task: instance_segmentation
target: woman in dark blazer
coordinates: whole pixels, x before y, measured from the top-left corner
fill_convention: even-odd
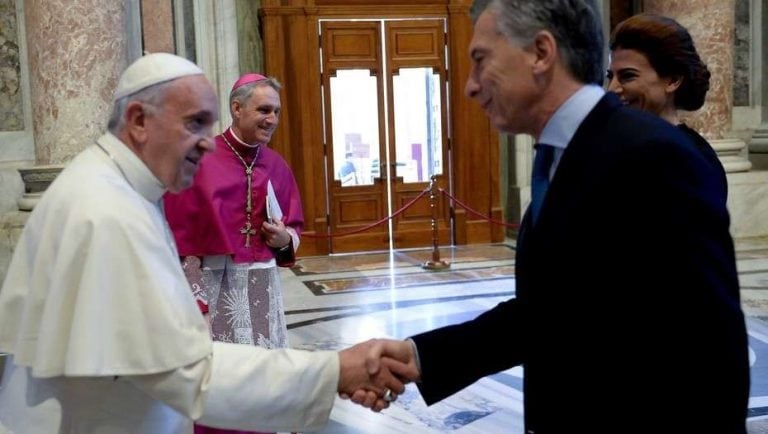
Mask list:
[[[707,140],[680,120],[678,110],[695,111],[703,106],[706,94],[709,89],[710,72],[698,54],[691,36],[687,30],[674,19],[652,14],[640,14],[631,17],[617,25],[612,34],[610,43],[611,61],[607,74],[609,90],[615,92],[626,105],[655,114],[676,126],[687,135],[707,160],[718,171],[726,193],[722,199],[727,200],[727,181],[724,169],[715,152]]]

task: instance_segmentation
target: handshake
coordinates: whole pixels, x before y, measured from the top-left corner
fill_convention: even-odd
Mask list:
[[[378,412],[389,407],[390,403],[395,401],[398,395],[404,392],[405,384],[421,379],[414,346],[410,341],[405,341],[385,339],[373,339],[353,346],[339,352],[340,364],[340,375],[338,388],[339,396],[343,399],[350,399],[354,402],[372,410]]]

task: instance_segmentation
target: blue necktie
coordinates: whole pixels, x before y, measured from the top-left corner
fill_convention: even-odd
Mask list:
[[[532,171],[532,185],[531,216],[533,219],[534,226],[537,221],[541,207],[549,185],[549,174],[554,155],[554,146],[543,144],[536,144],[534,147],[536,150]]]

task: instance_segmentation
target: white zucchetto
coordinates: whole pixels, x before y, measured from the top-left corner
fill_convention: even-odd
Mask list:
[[[179,56],[168,53],[152,53],[143,56],[127,67],[120,77],[113,99],[114,101],[137,92],[153,85],[186,76],[203,74],[203,70],[193,62]]]

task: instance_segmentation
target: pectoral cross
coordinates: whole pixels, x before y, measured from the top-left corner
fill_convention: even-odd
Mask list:
[[[255,235],[256,231],[252,228],[251,223],[250,221],[247,221],[244,227],[240,229],[240,233],[245,235],[246,238],[245,247],[250,247],[250,240],[251,236]]]
[[[254,157],[250,164],[247,164],[245,160],[229,142],[225,133],[221,136],[226,144],[243,165],[245,169],[246,180],[246,204],[245,208],[246,222],[244,226],[240,229],[240,233],[246,236],[245,246],[246,248],[250,247],[250,242],[251,236],[255,235],[256,231],[252,226],[251,222],[252,204],[252,177],[254,170],[254,166],[258,158],[261,146],[258,146]]]

